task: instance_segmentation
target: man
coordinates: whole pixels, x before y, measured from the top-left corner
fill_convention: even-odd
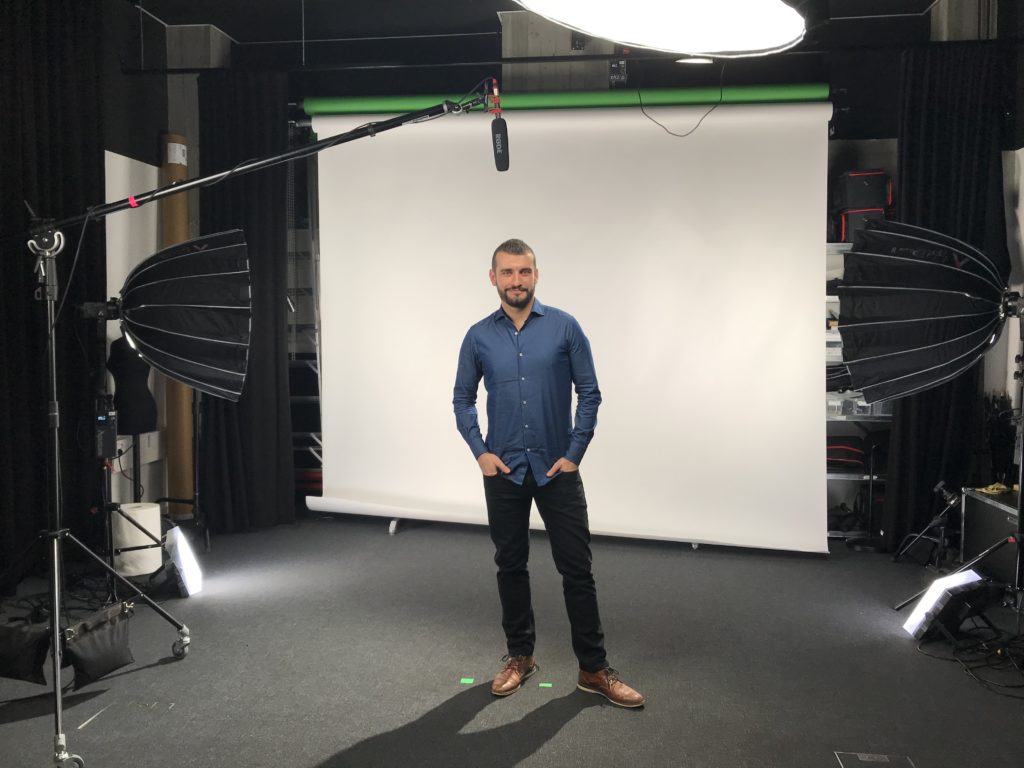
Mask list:
[[[574,317],[533,298],[539,275],[533,251],[522,240],[512,239],[500,244],[492,256],[490,280],[499,294],[501,308],[471,327],[461,346],[453,402],[458,429],[472,450],[482,473],[490,533],[496,549],[497,579],[508,652],[490,690],[499,697],[513,694],[538,668],[533,658],[535,634],[528,569],[530,511],[534,499],[548,532],[555,564],[563,580],[563,591],[572,634],[572,645],[580,665],[578,688],[604,696],[619,707],[642,707],[645,698],[620,680],[607,663],[591,565],[590,537],[585,493],[578,468],[594,432],[601,397],[588,341]],[[488,436],[481,437],[476,407],[477,391],[482,377],[487,391]],[[574,424],[571,412],[572,386],[578,395]]]

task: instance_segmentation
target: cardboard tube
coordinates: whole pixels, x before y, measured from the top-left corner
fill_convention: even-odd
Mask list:
[[[180,499],[191,499],[195,498],[194,477],[193,423],[193,389],[168,377],[166,381],[165,397],[166,415],[168,497]],[[160,200],[161,248],[187,241],[189,232],[187,192],[169,196]],[[187,149],[184,136],[177,134],[165,134],[162,138],[162,186],[187,179]],[[171,503],[168,511],[173,520],[193,518],[194,510],[192,505]]]
[[[145,547],[116,555],[114,559],[115,571],[124,576],[136,576],[154,573],[161,566],[162,558],[160,545],[154,543],[151,537],[160,540],[161,530],[159,505],[154,503],[131,503],[119,505],[123,514],[113,513],[111,519],[113,543],[115,549]],[[140,524],[150,535],[148,536],[128,521],[126,517]]]

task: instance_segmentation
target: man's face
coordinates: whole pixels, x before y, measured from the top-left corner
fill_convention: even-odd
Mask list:
[[[532,254],[516,255],[498,251],[495,258],[495,267],[489,272],[491,283],[495,286],[502,302],[516,309],[521,309],[529,305],[533,297],[539,274],[535,266],[535,260]]]

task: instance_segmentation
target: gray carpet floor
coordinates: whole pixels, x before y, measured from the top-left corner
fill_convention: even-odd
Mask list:
[[[906,615],[890,607],[931,581],[925,568],[837,545],[829,557],[604,538],[594,539],[595,572],[610,661],[649,701],[643,710],[623,710],[575,689],[575,668],[560,587],[544,534],[533,533],[532,573],[540,672],[507,700],[492,698],[487,688],[504,652],[490,542],[485,528],[409,522],[389,537],[386,520],[360,517],[308,517],[295,526],[214,538],[211,551],[199,555],[205,571],[205,591],[188,599],[166,599],[162,605],[190,628],[194,642],[185,660],[170,657],[175,630],[142,604],[131,622],[131,647],[137,662],[65,696],[64,728],[70,751],[83,757],[88,768],[167,766],[259,766],[289,768],[584,766],[694,768],[814,768],[913,764],[917,768],[1003,767],[1023,765],[1024,702],[995,694],[952,663],[927,657],[901,627]],[[48,688],[0,679],[0,767],[52,766],[53,708]],[[946,656],[944,642],[925,649]]]

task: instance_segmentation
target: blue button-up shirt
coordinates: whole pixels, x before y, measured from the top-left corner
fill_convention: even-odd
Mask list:
[[[593,436],[601,400],[590,345],[577,320],[567,313],[534,300],[530,315],[519,332],[502,308],[470,327],[460,350],[453,401],[457,427],[476,458],[487,451],[498,455],[511,470],[508,478],[521,485],[529,467],[539,486],[548,483],[546,472],[562,456],[579,465]],[[481,435],[476,407],[478,387],[482,377],[487,393],[488,434],[485,440]],[[578,397],[574,423],[570,409],[573,384]]]

